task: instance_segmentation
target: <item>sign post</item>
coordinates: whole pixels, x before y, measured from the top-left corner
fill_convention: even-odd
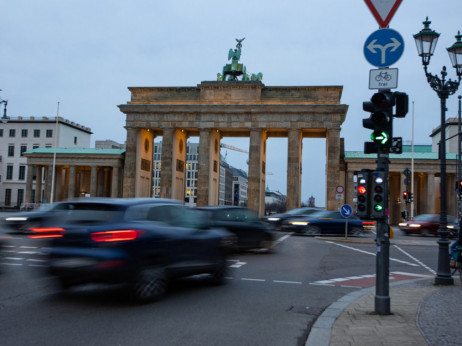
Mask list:
[[[346,219],[345,222],[345,239],[349,238],[348,237],[348,219],[352,214],[352,208],[350,205],[346,204],[340,208],[340,212],[342,216]]]

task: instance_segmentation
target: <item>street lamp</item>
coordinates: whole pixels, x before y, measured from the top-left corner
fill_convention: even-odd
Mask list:
[[[4,112],[2,118],[1,117],[2,123],[6,124],[7,123],[9,119],[6,114],[7,112],[7,107],[8,101],[6,100],[4,100],[0,98],[0,104],[4,104]]]
[[[462,75],[462,45],[460,32],[455,36],[457,40],[455,44],[447,49],[452,63],[457,73],[458,81],[446,80],[447,73],[444,65],[441,74],[441,78],[428,72],[427,67],[435,49],[439,34],[429,28],[430,22],[427,17],[423,23],[425,27],[420,32],[414,35],[418,53],[421,58],[427,80],[431,87],[437,94],[440,99],[441,109],[440,146],[439,150],[440,156],[440,225],[438,232],[441,238],[437,241],[439,246],[438,261],[438,270],[435,279],[435,284],[452,285],[454,282],[450,272],[449,260],[449,243],[447,225],[446,160],[446,146],[445,123],[446,101],[448,97],[457,91]]]

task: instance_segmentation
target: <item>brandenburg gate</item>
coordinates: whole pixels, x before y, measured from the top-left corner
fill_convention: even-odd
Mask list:
[[[153,143],[157,136],[163,136],[160,184],[162,198],[171,198],[183,201],[185,196],[186,141],[189,136],[199,136],[197,206],[218,205],[220,154],[220,141],[222,137],[249,137],[248,207],[263,216],[265,207],[265,169],[266,157],[272,153],[266,153],[266,140],[271,137],[288,137],[287,166],[287,209],[299,207],[301,200],[302,138],[326,138],[326,208],[337,209],[336,188],[341,182],[340,169],[340,129],[345,119],[348,106],[340,103],[343,86],[265,86],[261,81],[262,74],[248,76],[244,66],[238,62],[242,40],[238,40],[238,45],[229,54],[232,63],[225,66],[217,81],[205,81],[194,87],[129,87],[132,99],[119,107],[126,116],[127,139],[123,181],[123,197],[152,197]]]

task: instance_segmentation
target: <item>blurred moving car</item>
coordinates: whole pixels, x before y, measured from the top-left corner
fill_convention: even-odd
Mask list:
[[[303,216],[309,216],[314,213],[321,211],[321,209],[312,207],[302,207],[300,208],[296,208],[288,211],[284,213],[275,214],[265,217],[264,220],[266,222],[270,225],[276,230],[282,230],[282,226],[283,222],[289,219],[295,218]]]
[[[244,207],[228,206],[214,206],[212,207],[201,207],[197,209],[207,212],[207,217],[210,219],[213,226],[223,228],[233,233],[237,237],[236,250],[259,249],[263,249],[272,250],[276,244],[275,240],[276,240],[275,234],[267,224],[261,220],[257,214]]]
[[[154,300],[160,297],[167,289],[169,280],[176,278],[200,274],[209,274],[212,284],[222,284],[228,267],[226,259],[235,240],[234,236],[225,230],[210,228],[203,214],[180,204],[160,199],[139,200],[135,199],[82,199],[75,201],[62,203],[61,211],[38,227],[32,227],[30,238],[50,240],[48,260],[48,272],[57,277],[63,289],[74,285],[90,283],[129,283],[134,298],[141,302]]]
[[[416,216],[410,220],[398,223],[399,228],[405,235],[414,234],[418,234],[422,236],[438,235],[438,231],[440,226],[440,214],[421,214]],[[447,215],[447,228],[449,232],[449,236],[452,237],[456,236],[458,231],[458,222],[457,218],[453,216]]]
[[[310,235],[345,235],[346,218],[343,217],[339,211],[321,211],[311,214],[310,216],[306,217],[295,218],[287,220],[283,223],[283,229],[288,231]],[[375,230],[375,221],[364,221],[353,215],[348,218],[348,228],[347,233],[351,236],[357,236],[364,235],[366,231],[370,231]]]

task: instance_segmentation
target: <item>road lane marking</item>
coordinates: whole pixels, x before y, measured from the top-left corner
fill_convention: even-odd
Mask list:
[[[352,247],[337,243],[329,241],[326,242],[329,243],[342,247],[359,252],[365,254],[369,255],[376,256],[376,253],[370,252]],[[413,263],[393,258],[391,258],[388,260],[404,264],[406,264],[412,266],[417,267],[420,265]]]
[[[241,280],[246,281],[253,281],[260,282],[264,282],[267,280],[263,279],[259,279],[247,278],[241,278]]]
[[[416,258],[402,249],[396,245],[394,245],[394,247],[412,259],[426,269],[433,274],[436,274],[436,272],[432,269]]]
[[[302,282],[296,281],[291,281],[277,280],[273,280],[274,283],[278,283],[291,284],[302,284]]]

